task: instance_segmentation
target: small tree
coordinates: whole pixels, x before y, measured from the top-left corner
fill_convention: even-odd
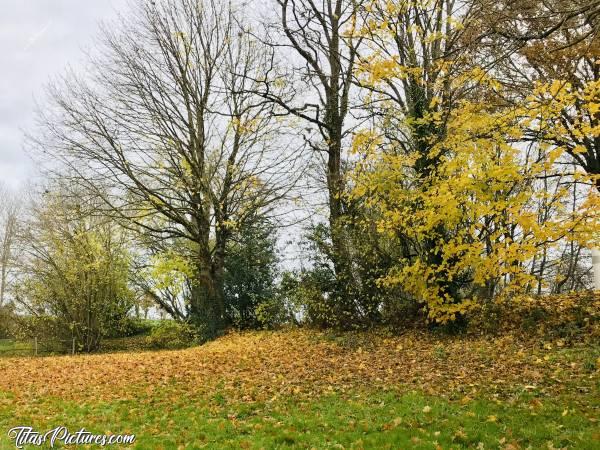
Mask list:
[[[48,193],[41,204],[34,208],[34,217],[24,233],[22,250],[24,257],[22,270],[24,277],[18,289],[16,298],[21,306],[34,317],[48,317],[54,324],[57,336],[64,339],[74,337],[82,350],[89,352],[99,349],[102,337],[114,331],[122,324],[133,304],[133,296],[128,286],[129,270],[129,259],[124,236],[114,224],[103,219],[81,215],[81,210],[71,200]]]
[[[176,321],[185,322],[192,320],[191,309],[193,289],[193,285],[196,281],[193,261],[195,252],[193,246],[188,241],[181,239],[175,239],[159,242],[153,242],[142,249],[142,253],[136,260],[135,264],[137,269],[133,277],[133,281],[140,296],[144,297],[146,302],[150,302]]]
[[[18,225],[19,208],[15,196],[7,189],[0,185],[0,308],[5,304],[11,270],[14,266],[15,260],[14,249]]]
[[[224,286],[226,307],[226,312],[229,322],[240,328],[255,328],[259,326],[259,321],[256,313],[261,304],[275,299],[275,279],[277,275],[276,232],[274,226],[264,219],[260,218],[237,232],[235,238],[230,244],[225,266]]]

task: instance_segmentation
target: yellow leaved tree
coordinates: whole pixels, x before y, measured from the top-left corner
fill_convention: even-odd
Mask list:
[[[428,154],[433,158],[441,155],[435,169],[424,179],[415,168],[418,155],[398,153],[373,130],[358,134],[355,149],[362,157],[353,174],[354,189],[351,196],[366,199],[365,204],[379,212],[377,230],[392,237],[401,236],[410,243],[410,253],[379,281],[389,286],[400,285],[409,294],[425,303],[430,319],[442,322],[452,320],[483,299],[526,291],[537,281],[532,263],[543,253],[553,252],[563,240],[574,240],[591,245],[598,228],[597,210],[600,205],[597,192],[590,188],[574,212],[570,205],[573,177],[584,183],[585,173],[566,175],[554,164],[562,155],[564,149],[537,144],[526,145],[518,141],[524,132],[522,114],[524,110],[490,112],[485,105],[465,101],[461,106],[451,113],[446,124],[448,136],[431,146]],[[443,291],[443,286],[450,283],[457,287],[454,292]],[[427,252],[434,253],[439,257],[432,260]],[[426,244],[436,242],[433,248]]]
[[[596,212],[600,204],[597,191],[591,187],[593,175],[578,169],[569,172],[564,170],[565,153],[573,154],[572,149],[548,137],[549,133],[568,134],[572,129],[548,128],[576,106],[580,109],[583,102],[591,115],[598,114],[596,87],[590,86],[576,91],[558,80],[538,85],[526,99],[516,104],[508,102],[502,84],[486,71],[470,62],[471,43],[478,40],[473,36],[473,12],[457,10],[434,8],[431,2],[398,0],[386,2],[373,1],[370,8],[375,18],[363,33],[371,43],[371,52],[363,56],[356,76],[369,92],[366,102],[377,114],[369,127],[356,133],[353,148],[358,162],[351,176],[351,198],[362,203],[375,218],[377,231],[396,241],[404,250],[393,266],[379,281],[382,285],[401,288],[407,296],[424,305],[430,320],[440,322],[453,321],[484,301],[544,289],[543,266],[568,241],[591,247],[598,238],[599,224]],[[584,118],[578,122],[579,133],[596,137],[597,130]],[[536,128],[539,132],[537,140],[532,133]]]

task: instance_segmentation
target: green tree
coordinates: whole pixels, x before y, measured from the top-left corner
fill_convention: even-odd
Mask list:
[[[69,199],[53,194],[46,194],[42,203],[34,208],[34,216],[24,232],[24,260],[22,270],[24,275],[17,291],[16,300],[34,317],[51,319],[54,324],[58,338],[75,338],[80,349],[89,352],[97,350],[103,337],[119,328],[133,306],[134,298],[128,285],[130,260],[126,245],[126,237],[114,224],[104,219],[84,215],[80,206]]]
[[[276,232],[275,227],[262,217],[238,231],[229,245],[228,256],[225,261],[224,289],[225,295],[226,313],[229,323],[241,328],[255,328],[259,326],[260,322],[257,316],[257,308],[261,305],[274,299],[275,294],[278,260],[276,246]]]

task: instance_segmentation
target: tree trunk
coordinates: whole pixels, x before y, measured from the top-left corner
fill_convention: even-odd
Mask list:
[[[196,325],[200,331],[202,340],[208,340],[213,339],[221,335],[224,329],[225,325],[224,315],[225,311],[222,281],[219,277],[219,271],[211,270],[211,265],[205,261],[198,264],[197,274],[192,291],[192,296],[190,308],[190,318],[194,325]]]
[[[600,291],[600,249],[596,248],[592,249],[592,260],[594,275],[594,289]]]
[[[329,225],[332,247],[331,258],[334,268],[336,280],[336,289],[333,306],[335,315],[332,325],[347,327],[356,321],[358,313],[355,300],[356,290],[354,289],[356,285],[352,272],[350,252],[348,248],[346,229],[344,222],[345,213],[343,203],[344,183],[341,165],[341,131],[330,140],[327,177],[329,200]]]
[[[5,226],[3,241],[2,241],[0,249],[0,308],[4,303],[4,299],[6,291],[8,268],[11,258],[11,248],[13,237],[16,227],[16,220],[14,215],[9,212]]]

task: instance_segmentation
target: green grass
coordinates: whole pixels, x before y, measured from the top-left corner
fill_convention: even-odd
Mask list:
[[[35,351],[35,340],[26,340],[22,341],[11,339],[5,339],[0,341],[0,358],[7,357],[36,356]],[[40,340],[38,343],[37,356],[48,356],[68,354],[71,353],[71,344],[69,340]]]
[[[32,342],[28,341],[23,342],[19,341],[15,341],[11,339],[0,339],[0,357],[5,356],[17,356],[32,355],[34,351],[33,347]]]
[[[114,338],[107,338],[103,339],[99,352],[109,353],[118,352],[124,352],[152,350],[146,341],[147,333],[128,337]],[[0,357],[29,356],[33,356],[35,352],[33,340],[19,341],[12,339],[0,339]],[[38,355],[42,356],[67,354],[71,353],[71,344],[69,340],[64,340],[60,341],[54,340],[50,340],[44,341],[40,340],[38,346]]]
[[[422,449],[475,448],[484,449],[507,448],[560,448],[595,449],[600,447],[600,431],[594,419],[598,412],[598,405],[582,404],[580,398],[537,399],[528,393],[500,402],[480,399],[467,402],[452,402],[413,391],[401,393],[368,390],[341,395],[336,393],[311,401],[280,398],[268,403],[230,403],[222,392],[215,392],[209,397],[193,397],[170,399],[167,391],[160,397],[139,398],[134,401],[94,402],[89,400],[75,403],[48,398],[35,401],[25,410],[16,406],[12,395],[0,394],[0,429],[7,430],[13,426],[30,425],[39,430],[47,430],[63,424],[74,431],[83,427],[97,433],[133,433],[137,435],[135,449],[224,448],[349,448],[390,449],[407,448]],[[8,449],[14,447],[3,432],[0,436],[0,449]]]

